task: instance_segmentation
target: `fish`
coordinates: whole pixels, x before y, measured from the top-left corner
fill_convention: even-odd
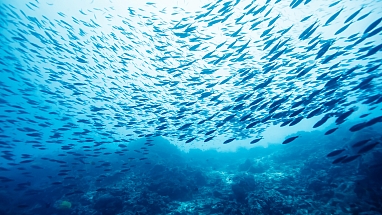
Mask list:
[[[364,145],[372,139],[363,139],[365,140],[361,140],[357,142],[352,145],[353,148],[363,146]]]
[[[291,8],[293,9],[300,5],[303,1],[304,0],[293,0],[290,5]]]
[[[189,143],[195,140],[196,138],[197,137],[193,137],[189,139],[184,143]]]
[[[207,136],[215,132],[217,130],[215,129],[213,130],[212,130],[206,133],[205,135]]]
[[[368,121],[360,123],[357,124],[352,126],[349,130],[352,132],[355,132],[363,129],[364,128],[371,126],[377,123],[382,122],[382,116],[377,116],[379,117],[376,117]]]
[[[294,120],[292,119],[290,119],[285,121],[279,126],[282,127],[283,127],[289,124]]]
[[[325,64],[339,56],[340,56],[346,52],[347,51],[337,51],[337,52],[332,54],[332,55],[327,56],[324,60],[321,61],[322,64]]]
[[[269,59],[269,62],[271,62],[277,59],[283,54],[287,51],[287,48],[284,48],[284,49],[280,51],[273,56]]]
[[[272,26],[281,16],[279,13],[276,17],[269,22],[268,27]]]
[[[352,23],[348,23],[348,24],[344,26],[335,32],[334,35],[336,35],[340,34],[346,30]]]
[[[258,142],[264,138],[257,138],[253,140],[249,143],[251,144],[254,144]]]
[[[315,124],[314,123],[313,128],[317,128],[323,125],[330,117],[330,115],[326,114],[328,115],[326,115],[320,120]]]
[[[349,16],[344,22],[344,24],[348,23],[349,22],[357,16],[364,8],[364,6],[362,6],[362,7]]]
[[[325,133],[324,135],[329,135],[335,132],[338,128],[339,127],[330,129],[326,132]]]
[[[329,18],[325,23],[324,26],[328,26],[331,22],[335,20],[343,10],[345,8],[342,8],[330,17]]]
[[[366,54],[358,57],[357,59],[361,59],[371,56],[375,54],[382,49],[382,44],[380,44],[370,49],[369,50]],[[381,29],[382,31],[382,28]]]
[[[366,34],[372,30],[380,23],[381,23],[382,19],[382,17],[376,20],[367,27],[363,33],[364,34]]]
[[[193,123],[186,123],[188,124],[184,124],[183,126],[178,129],[179,130],[184,130],[190,127]]]
[[[341,162],[346,158],[349,156],[347,155],[340,157],[336,159],[331,163],[333,164],[337,164]]]
[[[303,120],[304,118],[305,117],[302,116],[298,117],[292,121],[289,125],[289,126],[293,126],[297,124]]]
[[[215,136],[210,136],[212,137],[208,137],[208,138],[204,140],[204,142],[208,142],[212,140]]]
[[[304,40],[308,38],[309,38],[310,34],[311,36],[319,26],[318,24],[317,26],[315,25],[319,22],[317,21],[316,21],[312,24],[301,33],[299,37],[300,40]]]
[[[227,140],[223,142],[223,144],[227,144],[235,140],[235,138],[229,138],[231,139],[227,139]]]
[[[341,160],[341,163],[348,163],[355,160],[361,156],[359,155],[351,155],[353,156],[349,156]]]
[[[313,117],[322,111],[322,108],[320,107],[312,111],[308,114],[307,119],[309,119]]]
[[[302,22],[303,22],[307,20],[313,16],[314,15],[310,15],[305,17],[301,20],[299,21]]]
[[[331,7],[332,7],[336,5],[342,1],[337,1],[332,3],[328,6]]]
[[[361,154],[365,153],[369,151],[379,144],[379,142],[376,142],[365,146],[358,150],[357,154]]]
[[[217,1],[190,9],[180,2],[177,6],[158,9],[158,3],[148,2],[139,7],[118,5],[120,11],[112,1],[108,7],[98,7],[97,1],[92,2],[92,7],[85,10],[71,4],[72,11],[64,11],[50,2],[46,6],[56,12],[57,18],[50,13],[35,15],[42,6],[40,1],[0,4],[0,16],[9,26],[1,25],[2,49],[0,63],[2,74],[0,82],[0,157],[3,161],[0,169],[4,192],[12,194],[43,195],[45,191],[30,189],[40,182],[56,190],[74,196],[80,187],[86,174],[95,191],[104,191],[103,183],[121,176],[133,178],[138,174],[136,167],[155,162],[159,149],[166,146],[157,140],[162,138],[186,150],[201,147],[208,149],[238,141],[254,148],[261,141],[268,142],[262,137],[274,128],[289,131],[279,148],[298,139],[315,139],[319,142],[311,149],[326,147],[322,138],[334,139],[333,132],[339,135],[348,132],[358,141],[338,140],[350,145],[351,150],[345,149],[334,157],[333,164],[348,163],[370,152],[379,150],[378,137],[370,133],[379,128],[382,117],[379,112],[382,97],[379,92],[381,65],[378,58],[381,52],[382,19],[378,13],[378,1],[366,2],[334,1],[313,5],[311,0],[273,1]],[[329,127],[308,132],[297,131],[312,119],[315,128]],[[286,8],[297,16],[291,18],[279,11]],[[306,6],[315,6],[314,10],[304,13]],[[169,156],[158,156],[166,160]]]
[[[335,150],[331,152],[329,154],[328,153],[326,157],[333,157],[338,155],[345,151],[345,149],[337,149],[339,150]]]
[[[251,117],[251,113],[250,113],[246,115],[241,118],[240,121],[242,122],[250,118]]]
[[[382,26],[374,30],[369,33],[366,33],[368,34],[362,36],[362,38],[366,39],[374,36],[380,34],[378,33],[382,32]]]
[[[345,120],[345,119],[351,115],[353,112],[354,114],[355,109],[350,109],[350,110],[346,112],[341,114],[336,120],[335,123],[338,125],[342,124]]]
[[[378,116],[378,117],[373,118],[366,122],[365,125],[366,126],[368,127],[374,125],[374,124],[382,122],[382,116]]]
[[[300,136],[294,136],[290,137],[284,140],[282,144],[287,144],[293,141],[299,137]]]
[[[253,127],[259,123],[259,121],[255,121],[251,123],[246,126],[246,129],[249,129]]]
[[[358,118],[364,118],[370,115],[371,114],[363,114]]]
[[[332,44],[335,42],[333,41],[328,41],[327,43],[323,44],[321,48],[318,52],[315,59],[316,60],[323,56],[329,49]]]

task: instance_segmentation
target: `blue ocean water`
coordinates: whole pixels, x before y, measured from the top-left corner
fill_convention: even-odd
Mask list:
[[[382,214],[382,66],[382,2],[370,0],[321,1],[317,0],[183,0],[143,1],[102,0],[65,1],[45,0],[23,1],[1,0],[0,8],[0,215],[25,214],[29,215],[76,214],[80,215],[205,214],[270,214],[274,215],[295,214]]]

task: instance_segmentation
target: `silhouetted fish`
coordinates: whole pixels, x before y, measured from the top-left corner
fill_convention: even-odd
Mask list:
[[[366,140],[362,140],[357,142],[352,145],[353,148],[363,146],[364,145],[372,139],[364,139]]]
[[[361,148],[358,152],[358,154],[366,153],[367,152],[374,148],[375,146],[379,144],[379,142],[375,142],[377,143],[373,143],[365,146]]]
[[[330,129],[326,132],[325,133],[324,135],[329,135],[335,132],[338,128],[334,128]]]
[[[232,139],[227,139],[227,140],[223,142],[223,144],[227,144],[235,140],[235,138],[230,138]]]
[[[348,163],[355,160],[359,157],[361,156],[359,155],[352,155],[354,156],[349,156],[345,158],[340,162],[342,163]]]
[[[331,157],[336,156],[340,154],[346,150],[344,149],[341,149],[333,151],[328,154],[327,153],[327,157]]]
[[[262,139],[264,138],[258,138],[253,140],[249,143],[252,144],[254,144],[258,142]]]
[[[349,156],[347,155],[340,157],[336,159],[332,162],[332,164],[336,164],[341,162],[346,158]]]
[[[293,141],[300,136],[294,136],[289,138],[288,138],[285,140],[284,140],[282,144],[287,144]]]

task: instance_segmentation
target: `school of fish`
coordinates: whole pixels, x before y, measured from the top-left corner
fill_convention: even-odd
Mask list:
[[[286,26],[282,8],[298,11],[314,2],[309,0],[270,0],[264,1],[224,0],[212,1],[195,12],[187,12],[185,8],[157,8],[155,3],[148,2],[144,8],[125,7],[125,14],[116,14],[115,7],[82,9],[77,10],[75,16],[58,11],[59,19],[46,16],[40,9],[41,1],[24,2],[23,10],[11,3],[0,3],[0,66],[1,70],[0,89],[0,137],[1,159],[11,162],[17,160],[22,165],[33,161],[32,155],[26,154],[19,161],[12,149],[22,146],[44,151],[57,147],[68,152],[75,148],[90,149],[99,149],[115,142],[122,150],[130,140],[154,137],[175,138],[186,145],[197,141],[210,142],[218,135],[224,135],[228,138],[220,144],[229,144],[236,140],[249,139],[248,144],[255,144],[262,139],[261,134],[269,125],[293,126],[305,119],[320,116],[314,128],[324,125],[330,118],[334,118],[337,126],[327,131],[325,135],[333,134],[361,104],[370,106],[369,112],[363,116],[364,121],[351,127],[350,132],[356,132],[382,122],[382,116],[370,118],[368,114],[380,111],[382,101],[381,68],[382,60],[382,9],[374,9],[381,1],[371,1],[356,9],[345,1],[323,2],[321,10],[337,8],[336,12],[323,17],[307,14],[298,22]],[[339,157],[333,163],[348,163],[377,146],[379,142],[366,139],[354,144],[353,148],[359,147],[359,154]],[[161,14],[171,15],[182,14],[183,18],[168,20],[162,18]],[[349,36],[346,31],[363,22],[362,27]],[[332,157],[344,154],[345,149],[339,149],[326,155]],[[290,144],[300,136],[293,136],[285,139],[284,144]],[[339,27],[328,36],[327,27]],[[345,20],[340,26],[334,25],[340,18]],[[45,159],[55,162],[60,161],[51,157]],[[378,17],[367,22],[370,17]]]

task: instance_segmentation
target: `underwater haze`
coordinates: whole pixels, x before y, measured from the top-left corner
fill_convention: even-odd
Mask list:
[[[305,214],[322,215],[336,214],[365,215],[382,215],[382,1],[366,0],[139,0],[66,0],[0,0],[0,215],[162,215],[221,215],[301,215]]]

